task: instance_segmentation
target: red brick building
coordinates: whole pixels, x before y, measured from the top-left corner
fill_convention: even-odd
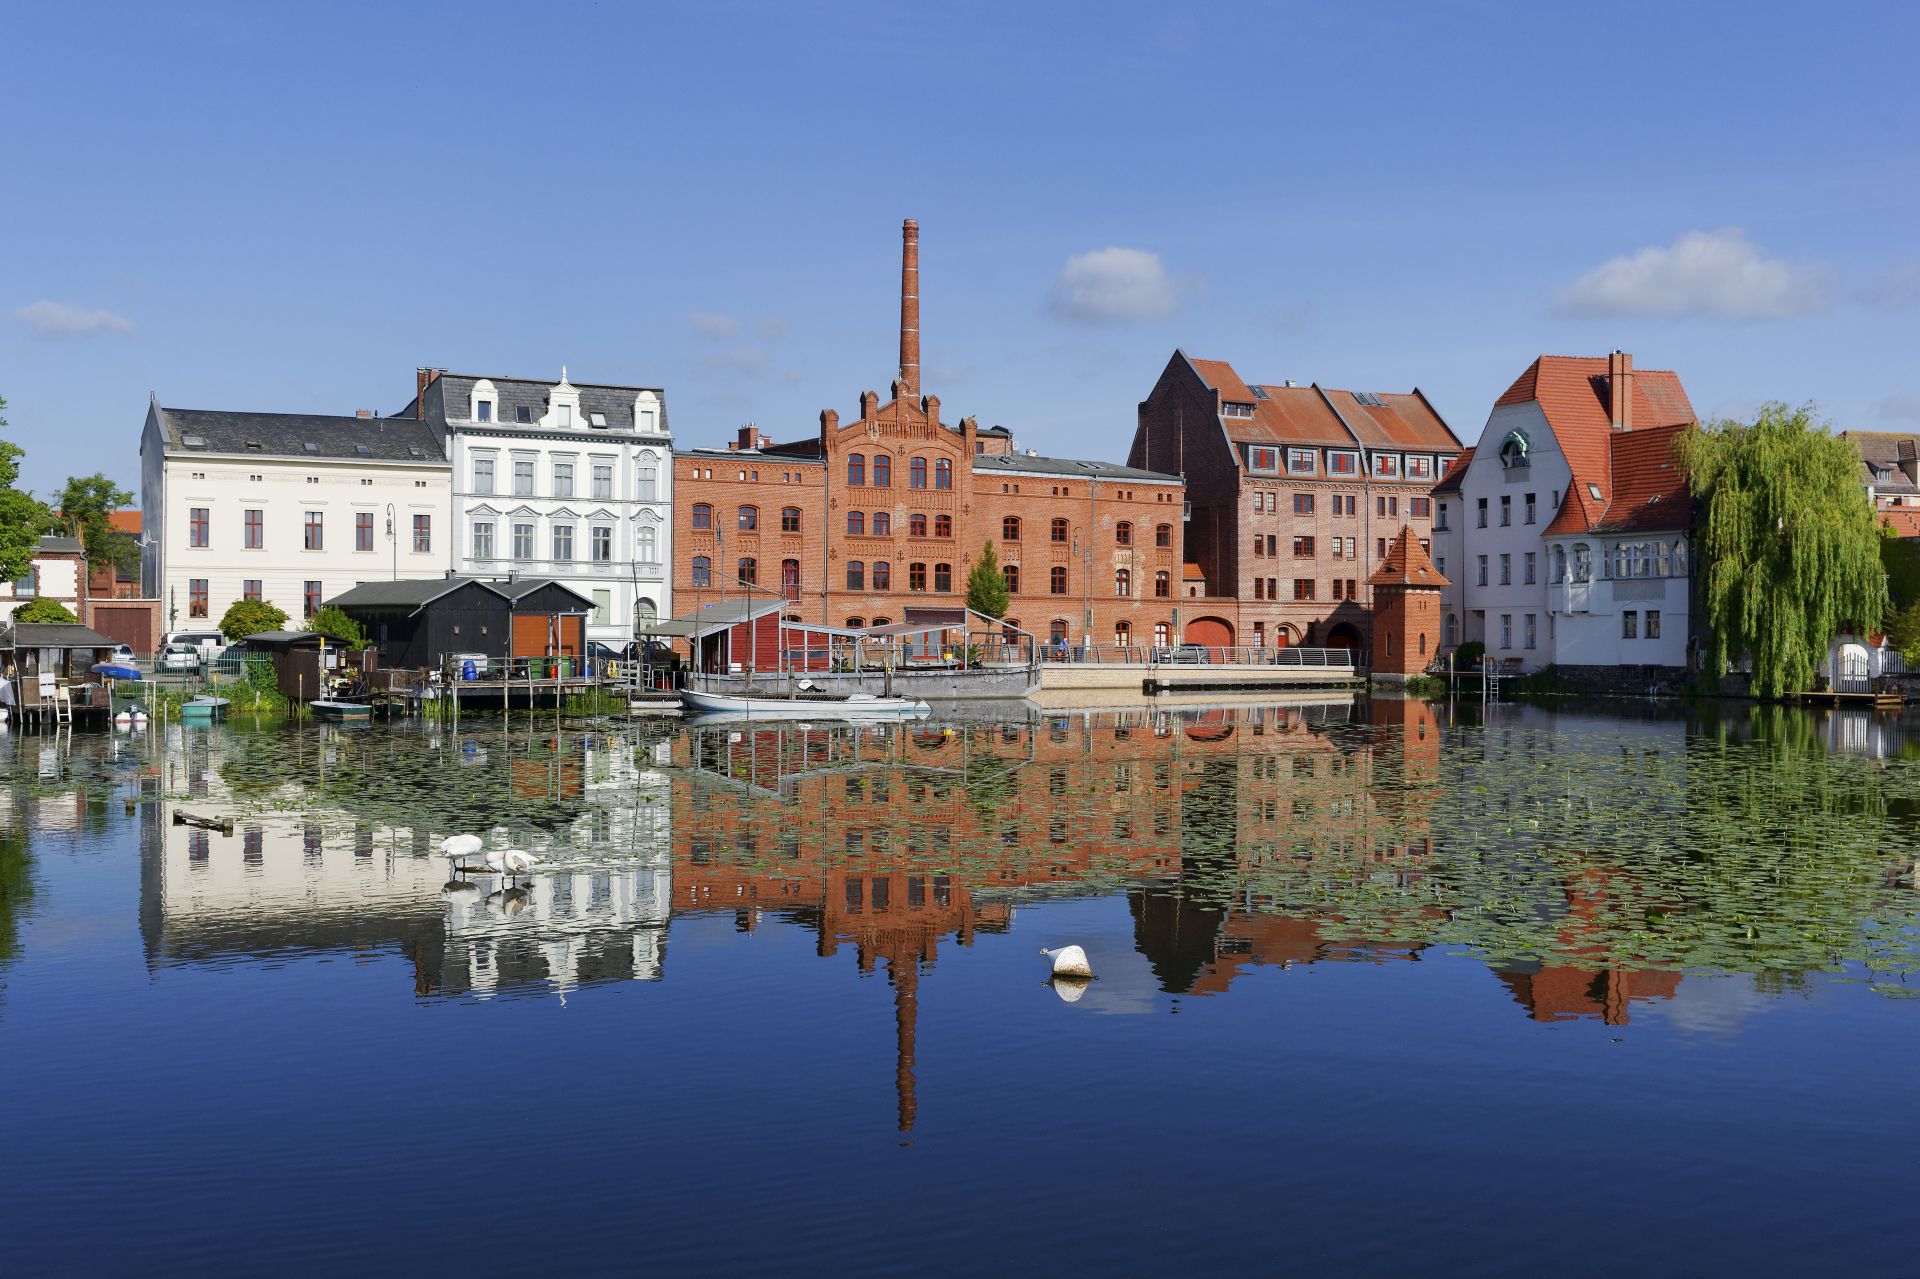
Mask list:
[[[857,416],[846,422],[831,408],[821,414],[817,436],[778,444],[750,425],[726,448],[675,452],[674,600],[679,614],[742,592],[784,596],[798,620],[855,627],[936,619],[964,606],[968,571],[990,542],[1011,590],[1007,622],[1047,642],[1141,645],[1174,642],[1179,633],[1184,483],[1166,470],[1051,457],[1018,448],[1006,428],[943,420],[940,399],[921,391],[917,224],[904,223],[899,370],[884,404],[873,390],[861,394]]]
[[[1418,388],[1407,394],[1340,391],[1314,386],[1248,384],[1227,362],[1193,359],[1178,350],[1141,406],[1129,465],[1184,476],[1190,513],[1185,525],[1185,552],[1196,578],[1182,602],[1184,639],[1210,644],[1370,646],[1370,577],[1387,556],[1388,544],[1404,523],[1424,545],[1430,538],[1433,486],[1463,446]]]
[[[1408,526],[1403,525],[1381,565],[1367,581],[1374,593],[1372,670],[1377,677],[1402,680],[1422,674],[1441,651],[1441,591],[1450,584],[1434,567],[1425,549]]]

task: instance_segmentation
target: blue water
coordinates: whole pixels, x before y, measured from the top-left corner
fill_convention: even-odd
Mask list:
[[[1255,765],[1283,744],[1236,713],[1162,736],[1107,716],[1038,717],[982,731],[1024,762],[995,811],[1016,815],[1018,838],[926,791],[907,735],[890,728],[818,745],[811,767],[773,767],[774,786],[745,792],[676,730],[467,728],[409,782],[392,761],[424,752],[428,729],[223,730],[139,744],[9,738],[10,822],[26,833],[27,883],[0,966],[0,1069],[8,1104],[0,1161],[7,1273],[1162,1273],[1174,1270],[1509,1275],[1911,1273],[1912,1078],[1920,1009],[1884,958],[1913,950],[1911,763],[1889,751],[1848,753],[1822,725],[1745,727],[1724,759],[1724,726],[1675,717],[1436,712],[1437,781],[1419,782],[1405,718],[1388,730],[1362,706],[1299,714],[1278,771]],[[1652,965],[1617,955],[1658,949],[1692,883],[1656,885],[1671,914],[1569,929],[1588,890],[1479,897],[1459,863],[1463,814],[1482,813],[1495,855],[1599,762],[1632,753],[1699,785],[1716,770],[1825,767],[1845,803],[1799,814],[1814,838],[1865,837],[1859,878],[1781,847],[1778,882],[1742,904],[1759,930],[1830,929],[1842,908],[1864,942],[1814,969],[1741,962]],[[1245,854],[1273,796],[1305,797],[1288,839],[1344,829],[1355,790],[1397,848],[1341,881],[1374,886],[1314,913],[1284,896]],[[443,866],[395,823],[409,788],[433,843],[476,803],[451,761],[479,750],[517,796],[491,810],[515,842],[549,857],[519,914],[494,879],[448,897]],[[1109,784],[1120,763],[1168,764],[1169,790],[1141,796],[1132,842],[1151,844],[1156,803],[1173,804],[1168,840],[1187,865],[1054,869],[1134,802]],[[1100,977],[1073,1003],[1048,986],[1040,946],[1083,944]],[[1495,934],[1545,912],[1567,951],[1518,957]],[[166,819],[176,810],[239,814],[236,833],[194,844]],[[260,761],[275,789],[239,794],[220,762]],[[1608,851],[1609,902],[1654,871]],[[909,823],[950,817],[955,846],[930,850]],[[1053,845],[1047,812],[1070,816],[1074,841]],[[1616,809],[1584,815],[1604,846]],[[1381,798],[1417,794],[1419,821]],[[1861,909],[1795,905],[1825,892]],[[740,760],[752,737],[710,749]]]

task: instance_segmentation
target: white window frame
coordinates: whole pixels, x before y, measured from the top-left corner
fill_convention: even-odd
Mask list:
[[[1261,474],[1278,474],[1280,465],[1280,451],[1277,446],[1267,445],[1248,445],[1248,467],[1250,471]],[[1263,454],[1267,460],[1263,463]]]
[[[1317,476],[1319,469],[1318,460],[1315,449],[1289,447],[1286,451],[1287,473],[1292,476]]]

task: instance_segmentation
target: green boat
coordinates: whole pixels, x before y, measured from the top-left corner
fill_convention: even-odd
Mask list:
[[[325,699],[312,701],[309,706],[317,720],[342,722],[370,721],[372,708],[370,703],[340,701]]]
[[[180,709],[180,717],[183,722],[211,723],[225,719],[229,708],[229,699],[210,696],[199,696],[184,702]]]

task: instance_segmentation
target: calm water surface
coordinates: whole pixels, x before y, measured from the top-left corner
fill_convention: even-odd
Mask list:
[[[1231,709],[973,716],[905,727],[610,725],[548,718],[438,726],[174,729],[154,738],[0,736],[0,1072],[8,1091],[0,1167],[4,1273],[942,1273],[1336,1272],[1345,1275],[1910,1273],[1920,907],[1913,885],[1920,774],[1900,721],[1753,710],[1459,708],[1383,700]],[[546,858],[524,889],[450,873],[437,842],[467,830]],[[1040,947],[1082,943],[1100,976],[1082,989],[1048,984]],[[233,817],[231,835],[172,824],[181,811]]]

